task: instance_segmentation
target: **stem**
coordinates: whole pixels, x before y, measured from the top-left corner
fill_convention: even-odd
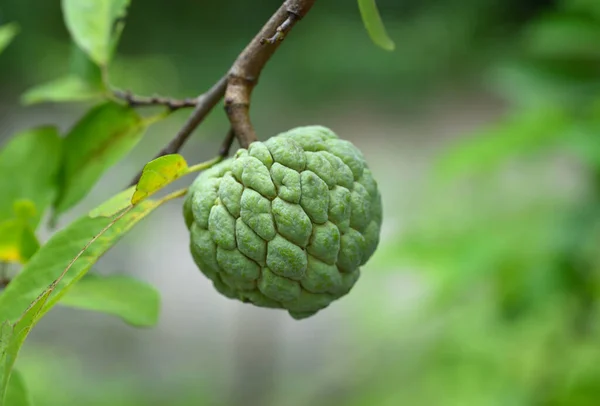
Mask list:
[[[247,148],[257,137],[249,116],[251,94],[265,65],[291,29],[312,7],[316,0],[286,0],[268,21],[237,58],[226,76],[222,77],[211,89],[197,98],[194,110],[184,125],[175,136],[153,159],[166,155],[177,153],[183,146],[197,127],[202,122],[223,96],[225,96],[225,109],[231,124],[231,129],[228,133],[219,153],[222,156],[226,156],[231,146],[234,134],[242,148]],[[136,185],[141,175],[140,171],[128,186]],[[134,95],[129,98],[135,100]]]
[[[186,195],[188,191],[188,190],[187,186],[186,188],[180,189],[166,195],[157,201],[159,205],[174,199],[182,197]]]
[[[225,91],[227,78],[223,77],[210,89],[199,98],[196,106],[192,114],[184,125],[175,136],[153,159],[163,156],[176,153],[180,150],[195,129],[204,119],[222,97]],[[130,183],[129,186],[136,185],[141,176],[141,170]]]
[[[269,20],[238,57],[229,71],[225,96],[225,109],[234,132],[242,148],[246,148],[253,142],[258,140],[249,115],[251,94],[265,65],[282,42],[286,35],[293,27],[312,7],[316,0],[286,0]]]
[[[167,97],[155,96],[141,96],[132,94],[130,91],[125,91],[118,89],[112,90],[112,94],[115,98],[126,101],[129,106],[134,107],[165,106],[171,111],[175,111],[184,108],[195,107],[198,103],[198,98],[188,98],[181,100]]]
[[[188,167],[186,174],[203,170],[207,169],[211,167],[221,161],[223,159],[222,155],[217,157],[211,160],[204,162]]]
[[[219,156],[223,157],[224,158],[228,156],[232,145],[235,138],[235,134],[232,128],[230,128],[223,142],[219,151]]]

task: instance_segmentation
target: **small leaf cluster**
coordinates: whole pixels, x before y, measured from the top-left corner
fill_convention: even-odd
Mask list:
[[[66,26],[72,38],[72,49],[68,72],[63,76],[27,90],[21,98],[22,104],[82,102],[91,102],[92,106],[64,132],[51,124],[34,127],[14,134],[0,149],[0,272],[5,287],[0,297],[0,404],[30,405],[25,383],[14,367],[20,349],[30,331],[45,314],[57,305],[113,315],[134,326],[153,326],[158,320],[160,301],[158,291],[147,283],[125,275],[102,276],[89,272],[100,257],[119,241],[131,228],[166,201],[184,195],[185,189],[153,200],[149,197],[179,177],[211,165],[217,160],[190,168],[184,158],[177,154],[164,156],[148,163],[145,167],[138,183],[117,194],[56,232],[46,241],[40,241],[38,236],[43,228],[57,224],[61,216],[77,206],[89,193],[107,170],[122,160],[141,141],[148,126],[167,115],[143,117],[131,107],[113,96],[108,81],[108,72],[124,23],[129,0],[96,0],[92,1],[64,0],[62,6]],[[0,52],[8,45],[20,28],[12,23],[0,27]]]

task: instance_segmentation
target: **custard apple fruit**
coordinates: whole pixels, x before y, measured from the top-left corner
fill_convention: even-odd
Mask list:
[[[211,279],[216,289],[225,296],[263,307],[286,309],[295,320],[309,317],[349,292],[359,277],[360,267],[366,263],[378,247],[382,217],[382,206],[379,190],[361,152],[350,142],[339,138],[330,129],[320,126],[303,126],[277,135],[264,142],[255,141],[246,149],[239,149],[236,154],[200,174],[191,185],[184,204],[184,217],[191,236],[190,248],[194,260],[202,272]]]

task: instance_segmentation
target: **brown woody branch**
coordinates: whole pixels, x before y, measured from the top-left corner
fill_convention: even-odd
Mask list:
[[[224,95],[227,81],[226,82],[226,77],[222,77],[219,81],[212,86],[209,90],[198,98],[198,102],[192,114],[170,143],[161,150],[157,157],[178,152],[187,140],[191,134],[210,112]]]
[[[235,134],[232,128],[230,128],[224,140],[223,141],[219,151],[219,156],[220,156],[224,158],[228,156],[230,152],[231,147],[235,138]]]
[[[249,116],[250,100],[252,92],[264,67],[281,43],[286,34],[290,31],[297,21],[301,19],[311,8],[316,0],[287,0],[274,14],[238,57],[229,72],[227,87],[225,95],[225,109],[232,127],[241,147],[247,148],[257,137]]]
[[[275,34],[269,38],[261,38],[261,44],[263,45],[266,43],[273,44],[278,41],[283,41],[286,33],[291,29],[293,25],[299,17],[295,14],[290,12],[287,18],[281,25],[277,27]]]
[[[178,152],[193,132],[224,95],[225,97],[225,109],[231,125],[230,129],[219,152],[222,157],[227,155],[234,139],[236,137],[241,147],[248,147],[251,142],[258,140],[249,116],[249,111],[251,94],[258,81],[261,71],[292,27],[310,10],[316,0],[286,0],[237,58],[227,75],[219,80],[212,88],[202,95],[195,99],[195,107],[190,117],[171,142],[162,149],[153,159]],[[141,175],[141,171],[133,180],[130,185],[136,185]],[[144,100],[133,98],[133,103]],[[179,105],[177,101],[171,100],[175,106]],[[138,105],[146,105],[146,102]]]
[[[115,97],[125,101],[129,106],[134,107],[157,106],[164,106],[173,111],[183,108],[195,107],[198,103],[198,98],[188,98],[180,100],[167,97],[155,96],[142,96],[136,95],[130,92],[117,89],[114,89],[112,92]]]

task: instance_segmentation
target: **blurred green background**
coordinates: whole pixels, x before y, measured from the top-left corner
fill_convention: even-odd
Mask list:
[[[292,33],[267,66],[254,95],[252,116],[262,139],[297,125],[323,123],[361,148],[380,183],[385,213],[381,244],[351,294],[309,320],[293,321],[284,313],[234,302],[217,294],[191,261],[179,202],[173,202],[140,225],[98,264],[97,273],[131,273],[158,286],[163,296],[161,323],[154,329],[137,331],[106,315],[57,308],[35,328],[18,363],[39,406],[204,405],[493,406],[591,406],[600,404],[600,339],[598,305],[600,282],[600,4],[599,0],[377,0],[396,51],[391,54],[374,47],[363,28],[355,1],[320,1]],[[113,84],[143,94],[194,96],[213,84],[281,2],[275,1],[134,0],[111,75]],[[20,106],[18,97],[31,86],[58,77],[67,70],[70,45],[57,0],[1,0],[0,23],[17,21],[22,30],[0,59],[0,139],[39,123],[54,123],[66,130],[89,106],[82,104]],[[150,129],[144,142],[123,162],[111,170],[63,224],[118,191],[182,124],[187,114],[181,111]],[[216,109],[182,152],[191,163],[213,156],[228,126],[222,110]]]

